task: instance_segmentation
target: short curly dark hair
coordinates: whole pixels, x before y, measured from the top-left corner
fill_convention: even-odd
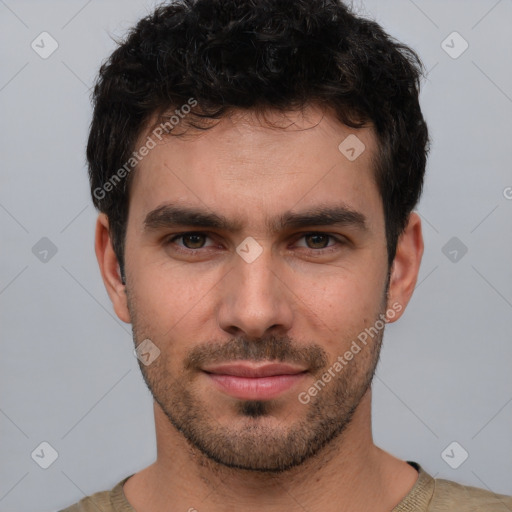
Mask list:
[[[203,122],[218,119],[237,109],[288,111],[300,109],[310,104],[322,106],[332,112],[341,123],[353,128],[372,126],[377,137],[378,145],[373,172],[383,202],[389,270],[395,257],[397,241],[404,230],[411,212],[421,195],[429,144],[428,130],[419,105],[419,88],[424,68],[417,54],[410,48],[394,40],[375,22],[356,15],[339,0],[177,0],[160,6],[135,26],[101,67],[93,92],[94,109],[87,149],[92,198],[96,207],[108,215],[112,242],[122,273],[124,265],[124,242],[128,213],[128,196],[131,167],[136,168],[135,144],[150,121],[177,107],[187,105],[187,125],[201,129],[208,128]],[[167,132],[173,135],[172,126]]]

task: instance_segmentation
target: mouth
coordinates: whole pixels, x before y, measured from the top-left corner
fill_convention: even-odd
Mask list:
[[[214,386],[221,391],[235,398],[245,400],[267,400],[279,396],[298,384],[309,371],[306,369],[283,363],[267,363],[257,364],[248,362],[227,363],[203,368],[203,372]]]

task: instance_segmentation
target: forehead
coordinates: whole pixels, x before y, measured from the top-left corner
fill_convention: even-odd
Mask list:
[[[178,206],[191,207],[218,214],[263,235],[284,212],[309,210],[321,207],[342,205],[348,209],[363,213],[370,225],[379,230],[382,223],[382,203],[374,178],[374,160],[377,148],[372,128],[353,129],[341,124],[330,114],[317,108],[312,107],[302,112],[268,112],[263,116],[249,111],[235,111],[232,115],[220,119],[213,127],[201,132],[194,129],[183,137],[169,136],[155,145],[141,161],[134,172],[130,190],[130,216],[139,226],[150,212],[169,204]]]

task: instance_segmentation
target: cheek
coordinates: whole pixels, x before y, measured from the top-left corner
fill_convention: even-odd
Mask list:
[[[142,336],[151,338],[160,347],[172,355],[173,360],[181,358],[194,343],[208,340],[208,321],[214,320],[213,306],[215,285],[221,280],[223,274],[214,270],[206,271],[188,270],[183,266],[164,264],[140,264],[132,281],[133,306],[137,323],[137,331],[138,337]]]
[[[298,324],[312,330],[312,335],[316,342],[323,344],[325,349],[333,354],[342,353],[347,345],[369,326],[373,324],[384,306],[384,282],[376,276],[362,275],[353,273],[342,275],[332,275],[323,279],[307,280],[307,284],[296,285],[294,290],[301,299],[298,303],[300,310],[296,312],[299,316],[303,315],[302,319],[298,318]],[[310,320],[305,323],[304,318]]]
[[[322,313],[321,317],[330,316],[336,318],[349,318],[360,319],[372,314],[380,307],[384,290],[384,282],[381,275],[373,271],[370,266],[362,266],[362,269],[350,269],[323,275],[317,275],[313,278],[301,277],[302,282],[298,281],[294,284],[294,288],[301,296],[306,303],[313,305],[315,310]]]

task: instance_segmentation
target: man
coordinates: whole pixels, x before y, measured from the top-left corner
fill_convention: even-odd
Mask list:
[[[100,211],[96,231],[96,252],[105,285],[119,319],[131,323],[141,371],[154,399],[157,459],[152,465],[123,479],[113,489],[86,498],[65,511],[267,511],[512,511],[512,498],[430,477],[417,462],[400,460],[373,444],[371,428],[371,383],[379,357],[385,323],[400,319],[416,284],[423,248],[420,218],[413,210],[421,195],[429,138],[418,100],[421,63],[414,52],[386,35],[376,23],[355,16],[337,0],[184,0],[161,6],[137,25],[102,67],[94,93],[95,108],[87,151],[93,200]]]

